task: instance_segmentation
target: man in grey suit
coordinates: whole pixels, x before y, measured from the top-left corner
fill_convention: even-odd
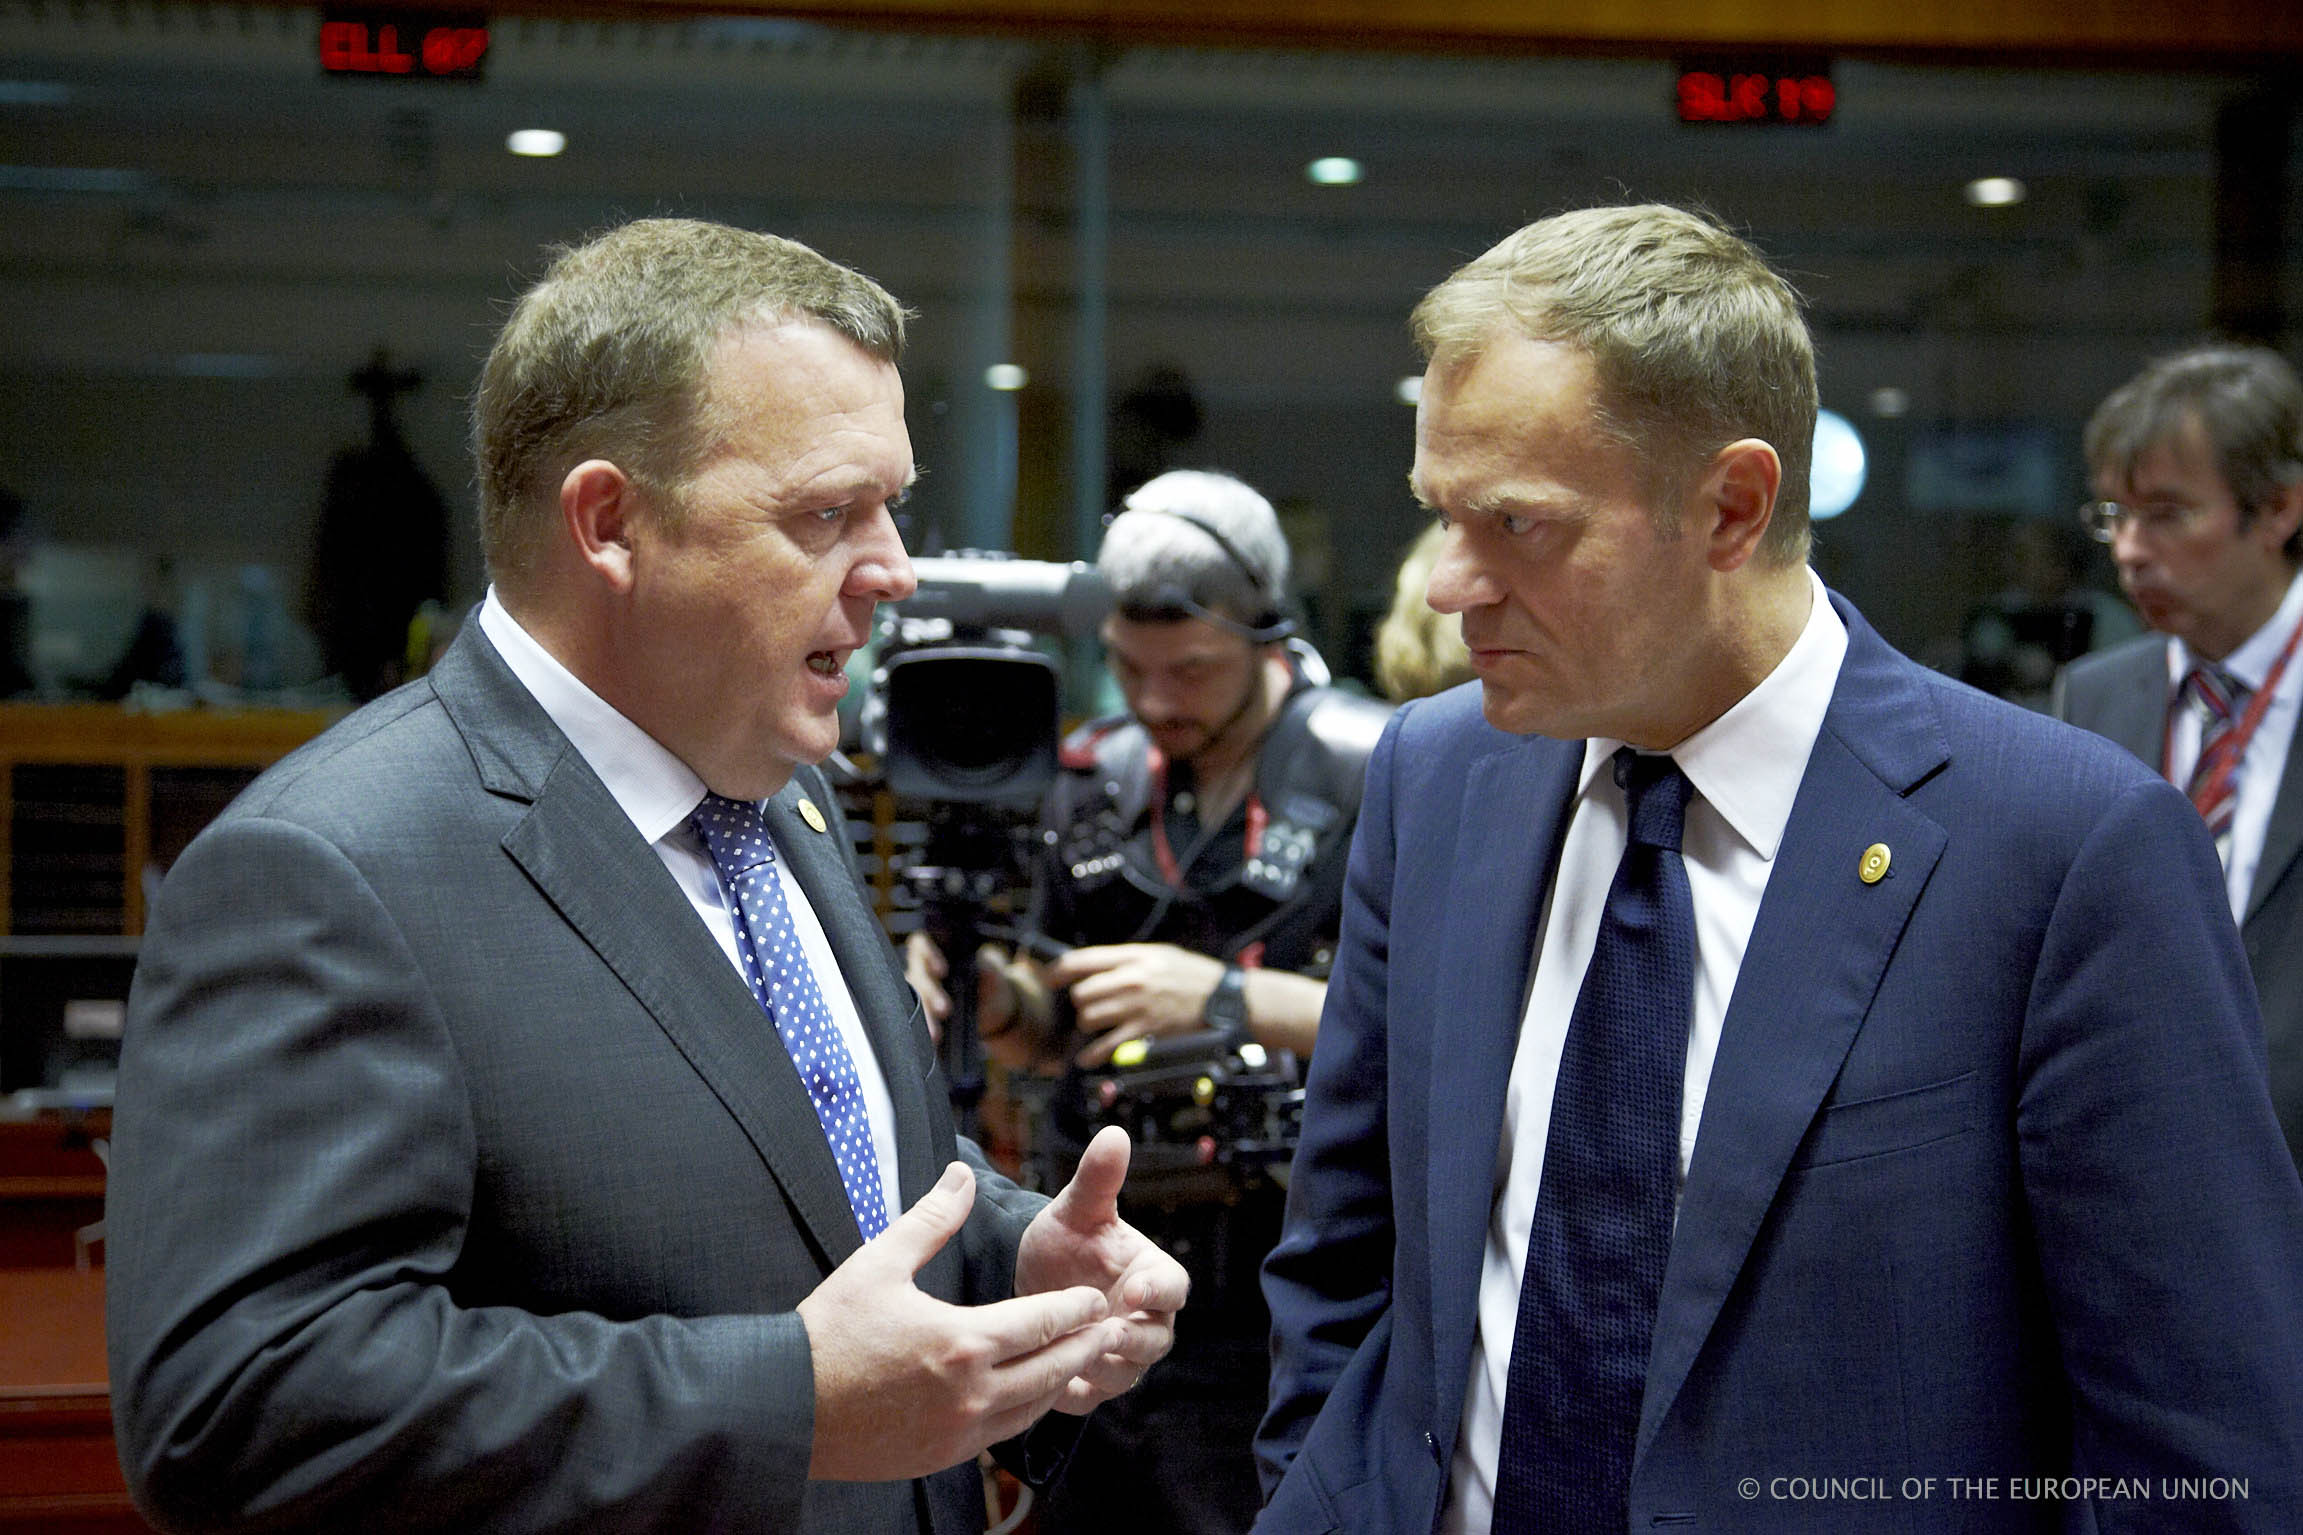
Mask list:
[[[2085,452],[2099,499],[2081,509],[2089,528],[2110,545],[2125,590],[2155,634],[2073,663],[2058,680],[2052,712],[2122,744],[2191,794],[2217,836],[2231,905],[2260,996],[2274,1101],[2292,1153],[2303,1163],[2303,754],[2292,751],[2303,674],[2294,656],[2303,622],[2303,386],[2279,354],[2257,347],[2208,346],[2160,359],[2105,400],[2086,429]]]
[[[813,764],[835,745],[844,667],[883,601],[915,584],[889,513],[914,475],[897,371],[904,311],[878,286],[792,242],[704,223],[637,222],[560,255],[497,338],[475,401],[490,597],[433,673],[362,710],[267,774],[185,852],[162,891],[139,964],[120,1076],[111,1210],[110,1349],[121,1457],[142,1507],[169,1529],[977,1531],[985,1513],[974,1457],[1002,1442],[1029,1476],[1061,1460],[1080,1412],[1132,1383],[1169,1345],[1184,1274],[1115,1214],[1126,1139],[1107,1137],[1053,1203],[1013,1188],[956,1136],[920,1013],[857,886],[835,804]]]

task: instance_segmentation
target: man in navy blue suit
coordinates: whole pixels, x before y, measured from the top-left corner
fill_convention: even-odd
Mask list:
[[[1573,212],[1528,226],[1439,285],[1413,317],[1427,362],[1412,483],[1449,529],[1428,599],[1461,617],[1479,681],[1395,715],[1371,763],[1283,1240],[1266,1267],[1276,1366],[1258,1449],[1271,1498],[1259,1531],[2303,1529],[2303,1197],[2270,1106],[2258,1012],[2205,827],[2184,797],[2117,748],[1928,673],[1894,652],[1808,569],[1807,461],[1817,405],[1812,347],[1793,292],[1745,243],[1706,220],[1661,206]]]

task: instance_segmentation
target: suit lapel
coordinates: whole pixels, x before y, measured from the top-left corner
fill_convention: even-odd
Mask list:
[[[2252,920],[2271,891],[2303,852],[2303,729],[2298,729],[2291,737],[2278,790],[2266,829],[2259,861],[2242,921]]]
[[[2099,722],[2090,722],[2089,727],[2131,751],[2156,773],[2163,768],[2169,697],[2166,643],[2138,645],[2129,658],[2113,675],[2106,677]]]
[[[531,806],[504,839],[504,849],[654,1019],[752,1141],[830,1265],[860,1246],[860,1235],[833,1160],[804,1087],[765,1015],[664,867],[599,779],[486,642],[474,620],[432,674],[435,691],[468,743],[485,787]]]
[[[1925,682],[1843,603],[1836,603],[1849,630],[1849,648],[1823,726],[1804,773],[1727,1010],[1659,1302],[1637,1448],[1643,1454],[1683,1384],[1743,1265],[1797,1148],[1830,1089],[1947,840],[1943,828],[1903,798],[1949,758]],[[1856,873],[1867,849],[1877,842],[1891,851],[1889,876],[1867,886]]]
[[[2098,718],[2089,727],[2130,750],[2155,771],[2162,769],[2169,695],[2165,642],[2137,646],[2116,673],[2105,677]],[[2290,745],[2242,921],[2250,920],[2303,850],[2303,750],[2303,731],[2297,731],[2298,739]]]
[[[1436,1411],[1449,1422],[1461,1404],[1470,1357],[1508,1082],[1525,1008],[1538,919],[1557,864],[1561,839],[1583,758],[1582,743],[1532,740],[1513,743],[1476,763],[1464,780],[1455,869],[1443,906],[1449,940],[1418,956],[1395,955],[1395,961],[1439,967],[1418,994],[1434,998],[1433,1016],[1421,1021],[1429,1054],[1429,1167],[1431,1294],[1438,1299],[1434,1321]]]
[[[824,930],[881,1069],[894,1109],[898,1154],[898,1187],[903,1208],[920,1197],[942,1172],[928,1134],[927,1071],[932,1061],[915,997],[892,962],[885,932],[862,898],[840,842],[841,822],[828,820],[828,831],[817,832],[797,811],[806,789],[797,778],[765,806],[768,825]]]

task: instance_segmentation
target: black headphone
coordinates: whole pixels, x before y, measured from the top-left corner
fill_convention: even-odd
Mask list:
[[[1205,607],[1180,586],[1170,584],[1157,589],[1147,602],[1136,606],[1160,612],[1183,612],[1259,644],[1278,643],[1297,632],[1296,622],[1282,612],[1269,582],[1220,529],[1194,513],[1166,507],[1125,508],[1121,511],[1148,511],[1170,516],[1194,526],[1208,537],[1247,580],[1264,603],[1262,615],[1254,623],[1243,623]]]

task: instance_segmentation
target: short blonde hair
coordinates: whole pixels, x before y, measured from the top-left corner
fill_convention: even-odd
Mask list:
[[[1437,613],[1425,596],[1446,532],[1445,527],[1434,521],[1414,543],[1399,567],[1392,605],[1374,637],[1375,678],[1381,692],[1396,703],[1434,694],[1471,679],[1473,674],[1458,615]]]
[[[1774,564],[1803,561],[1809,545],[1808,478],[1818,401],[1813,348],[1797,295],[1752,246],[1709,218],[1664,204],[1574,210],[1527,225],[1444,280],[1419,303],[1410,318],[1415,340],[1428,361],[1475,355],[1502,329],[1574,347],[1591,357],[1599,381],[1599,425],[1650,465],[1648,488],[1659,523],[1675,528],[1679,499],[1691,477],[1720,447],[1746,437],[1767,441],[1784,468],[1774,513],[1760,550]]]
[[[491,575],[501,580],[525,573],[556,521],[545,492],[570,467],[588,457],[605,457],[676,506],[676,492],[708,446],[709,424],[700,396],[705,372],[718,342],[741,326],[804,317],[819,320],[881,362],[900,361],[906,312],[880,285],[795,241],[704,221],[650,218],[629,223],[557,252],[546,274],[519,300],[488,356],[473,402],[473,442],[478,467],[482,540]]]

